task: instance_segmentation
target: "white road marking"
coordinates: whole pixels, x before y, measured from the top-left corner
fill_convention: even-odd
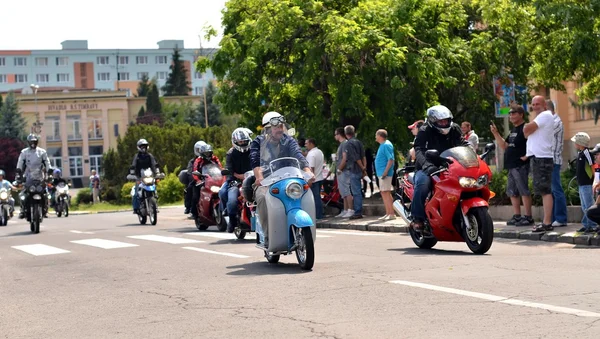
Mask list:
[[[85,239],[83,240],[71,241],[71,243],[79,244],[84,245],[102,248],[105,249],[123,248],[130,247],[136,247],[140,245],[115,241],[102,239]]]
[[[128,239],[129,238],[152,241],[167,243],[172,244],[180,244],[197,243],[201,243],[205,241],[201,241],[190,239],[174,237],[161,236],[157,235],[141,235],[139,236],[128,236]]]
[[[584,317],[589,317],[600,318],[600,313],[598,313],[582,310],[533,302],[525,301],[488,294],[456,289],[422,283],[399,280],[391,281],[389,282],[391,283],[443,292],[481,299],[506,304],[548,310],[548,311],[573,315]]]
[[[368,231],[359,232],[333,231],[319,230],[318,233],[337,234],[344,235],[348,235],[369,236],[390,236],[389,234],[385,233],[370,232]]]
[[[249,256],[231,253],[223,252],[219,252],[205,249],[193,247],[183,247],[183,249],[191,250],[199,252],[214,254],[228,256],[238,258],[249,258]]]
[[[75,230],[71,230],[70,232],[78,234],[94,234],[94,232],[81,231]]]
[[[42,244],[31,244],[33,245],[12,246],[12,248],[28,253],[35,256],[50,255],[57,254],[70,253],[70,251]]]

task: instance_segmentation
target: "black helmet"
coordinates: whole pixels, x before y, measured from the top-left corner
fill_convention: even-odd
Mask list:
[[[38,143],[39,139],[34,133],[28,135],[27,140],[28,143],[31,148],[36,148]]]
[[[428,125],[438,130],[442,134],[448,134],[451,128],[453,116],[450,110],[446,107],[442,105],[431,106],[427,111],[427,121]]]

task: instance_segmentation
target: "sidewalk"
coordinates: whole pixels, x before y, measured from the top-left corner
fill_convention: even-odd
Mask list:
[[[517,239],[521,239],[538,241],[557,242],[581,245],[600,246],[600,237],[597,233],[586,234],[575,232],[582,226],[579,224],[569,224],[564,227],[557,227],[551,232],[545,232],[535,233],[531,232],[532,226],[523,227],[507,226],[505,222],[494,221],[494,235],[496,238]],[[401,218],[397,217],[395,220],[383,221],[378,220],[377,217],[366,217],[362,219],[352,220],[345,218],[328,217],[317,222],[317,228],[347,229],[351,230],[372,231],[396,233],[408,233],[408,227]]]

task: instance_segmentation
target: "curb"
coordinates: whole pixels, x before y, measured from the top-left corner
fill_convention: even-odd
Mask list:
[[[516,239],[548,242],[600,247],[600,235],[596,234],[590,235],[577,232],[555,232],[557,231],[535,233],[529,230],[518,230],[494,228],[494,237],[508,239]],[[395,233],[408,233],[408,226],[404,225],[391,225],[383,223],[377,220],[364,221],[356,223],[347,222],[343,223],[331,220],[321,220],[317,222],[317,228],[341,229],[378,232]]]

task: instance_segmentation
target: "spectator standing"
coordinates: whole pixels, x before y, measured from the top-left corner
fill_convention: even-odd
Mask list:
[[[590,138],[588,134],[584,132],[579,132],[570,139],[575,145],[578,151],[576,171],[576,176],[579,187],[579,194],[581,203],[581,207],[584,213],[582,220],[583,227],[578,231],[587,233],[592,232],[597,225],[597,224],[588,218],[586,212],[594,203],[592,186],[594,179],[594,172],[592,168],[593,163],[589,149]]]
[[[554,155],[553,151],[554,135],[554,118],[552,114],[546,107],[544,96],[534,96],[531,104],[533,111],[531,118],[534,119],[525,125],[523,131],[527,141],[527,155],[531,162],[532,166],[533,186],[536,194],[542,196],[543,210],[543,219],[541,224],[534,227],[532,231],[537,232],[549,231],[553,230],[552,219],[553,200],[551,187],[552,179],[552,174],[554,167]]]
[[[464,121],[461,125],[461,130],[463,134],[465,139],[469,142],[470,147],[477,153],[479,141],[477,134],[472,130],[472,126],[470,122]]]
[[[370,192],[371,192],[369,197],[372,197],[374,193],[374,182],[373,177],[374,171],[373,167],[374,159],[372,150],[370,148],[366,148],[365,152],[366,164],[366,170],[368,178],[372,180],[368,184],[366,180],[363,180],[363,196],[365,196],[366,198],[367,187],[370,186]]]
[[[348,139],[345,151],[347,159],[346,167],[349,173],[350,179],[350,184],[353,201],[354,214],[349,219],[358,219],[363,218],[362,213],[362,205],[363,201],[361,185],[362,176],[366,176],[366,160],[364,147],[361,141],[358,140],[355,136],[355,129],[353,125],[348,125],[343,129]]]
[[[99,197],[100,193],[100,179],[98,175],[97,174],[96,170],[92,170],[91,173],[90,180],[90,184],[92,191],[93,200],[93,204],[99,203],[100,201]]]
[[[564,127],[561,119],[557,113],[556,115],[554,104],[551,100],[547,100],[546,103],[548,110],[552,112],[554,119],[554,140],[553,144],[554,162],[552,177],[552,187],[551,185],[553,200],[552,227],[556,227],[567,226],[567,206],[566,197],[561,182],[561,169],[563,161],[562,157],[564,136]]]
[[[592,190],[594,194],[597,194],[600,189],[600,178],[599,174],[600,160],[600,144],[598,144],[589,152],[593,155],[595,162],[595,178]],[[600,223],[600,194],[596,198],[595,204],[586,211],[586,215],[590,221],[595,222],[596,224]],[[600,228],[598,232],[600,235]]]
[[[391,142],[387,139],[388,135],[386,129],[381,129],[376,132],[375,139],[380,145],[377,151],[375,162],[376,175],[379,177],[379,187],[384,204],[386,213],[380,220],[386,220],[395,219],[395,215],[393,207],[393,202],[391,193],[393,189],[392,181],[393,177],[395,156],[394,155],[394,148]]]
[[[323,204],[321,198],[321,189],[324,178],[323,179],[324,156],[323,152],[319,149],[317,147],[315,139],[311,138],[306,140],[306,147],[308,151],[306,158],[308,162],[311,169],[315,176],[315,182],[312,183],[311,188],[314,198],[315,202],[316,216],[317,220],[322,219],[323,217]]]
[[[335,130],[335,138],[340,144],[338,147],[336,157],[336,173],[339,192],[344,202],[344,208],[342,212],[335,217],[341,217],[345,218],[354,215],[354,210],[352,209],[353,201],[350,188],[349,174],[346,169],[347,157],[345,150],[347,145],[347,140],[344,132],[344,128],[340,127]]]
[[[504,166],[508,171],[508,180],[506,190],[507,195],[510,197],[514,213],[512,218],[507,221],[507,225],[524,226],[534,225],[534,221],[532,217],[532,200],[528,185],[529,167],[529,162],[526,156],[527,146],[527,140],[524,135],[523,131],[525,123],[524,119],[525,111],[522,106],[517,106],[510,109],[509,114],[509,119],[513,126],[513,128],[506,139],[502,138],[494,124],[490,126],[491,131],[499,147],[505,150],[504,159]],[[525,209],[525,215],[521,216],[521,199]]]

